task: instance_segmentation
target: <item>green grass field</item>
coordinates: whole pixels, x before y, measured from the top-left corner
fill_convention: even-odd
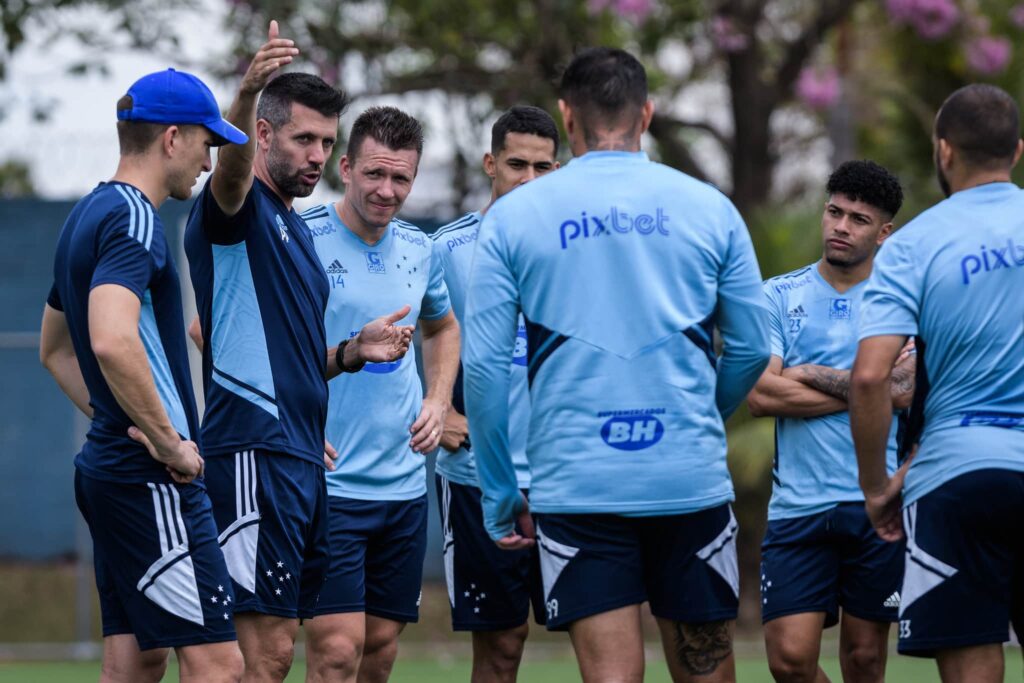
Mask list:
[[[18,664],[0,664],[0,683],[67,683],[98,680],[99,663],[22,663]],[[404,660],[400,657],[391,679],[395,683],[446,683],[469,680],[470,666],[468,661]],[[521,669],[519,679],[525,683],[563,683],[580,679],[574,660],[562,659],[553,661],[526,662]],[[923,683],[939,680],[934,661],[893,656],[888,664],[886,680],[895,683]],[[768,683],[772,680],[764,660],[744,659],[737,663],[737,680],[741,683]],[[1020,651],[1010,649],[1007,660],[1006,683],[1024,683]],[[663,662],[655,661],[648,664],[646,680],[655,683],[670,681]],[[823,667],[833,681],[840,681],[838,660],[833,659],[823,660]],[[303,681],[304,665],[298,662],[287,679],[289,683]],[[164,680],[177,681],[177,673],[173,663]]]

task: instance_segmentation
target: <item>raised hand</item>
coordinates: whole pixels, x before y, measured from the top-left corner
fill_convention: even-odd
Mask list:
[[[410,313],[411,307],[407,305],[397,311],[374,320],[363,327],[355,338],[356,345],[357,360],[361,362],[391,362],[403,358],[411,343],[414,326],[400,326],[394,324]],[[346,366],[350,365],[346,358]]]
[[[299,50],[294,47],[294,40],[278,38],[278,24],[276,20],[272,20],[269,26],[267,42],[258,50],[244,76],[240,88],[240,92],[252,95],[257,94],[266,86],[274,72],[283,66],[291,62],[295,56],[299,54]]]

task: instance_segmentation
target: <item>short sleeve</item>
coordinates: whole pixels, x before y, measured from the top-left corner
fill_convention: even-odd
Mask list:
[[[90,287],[92,289],[104,284],[117,284],[130,290],[142,300],[157,267],[152,250],[160,248],[163,238],[153,239],[155,233],[163,233],[157,218],[148,205],[110,214],[98,233],[99,247]]]
[[[769,280],[763,285],[768,311],[770,351],[773,356],[785,358],[785,331],[783,327],[782,304],[781,297]]]
[[[213,244],[222,245],[228,245],[237,244],[245,240],[249,228],[253,223],[256,210],[256,196],[259,191],[257,185],[260,181],[254,178],[253,183],[238,212],[233,215],[229,216],[220,208],[212,192],[212,175],[203,190],[197,202],[202,213],[201,222],[203,233],[207,240]]]
[[[46,303],[55,310],[63,312],[63,307],[58,290],[57,289],[56,283],[53,283],[49,292]]]
[[[864,293],[860,318],[859,339],[884,335],[917,335],[921,298],[923,290],[922,268],[916,263],[913,246],[901,239],[891,239],[884,243],[874,261],[873,270]]]
[[[429,242],[431,247],[430,273],[426,291],[422,300],[420,318],[428,320],[438,319],[446,315],[451,308],[451,304],[448,289],[444,279],[444,271],[441,259],[433,243]]]

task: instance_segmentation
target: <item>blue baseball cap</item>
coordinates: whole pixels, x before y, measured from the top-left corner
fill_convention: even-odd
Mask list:
[[[128,109],[119,109],[116,116],[120,120],[179,125],[202,125],[217,137],[216,144],[221,145],[230,143],[243,144],[248,141],[248,136],[236,127],[222,118],[218,105],[210,89],[196,76],[169,68],[169,69],[143,76],[130,87],[127,93],[132,99],[132,107]]]

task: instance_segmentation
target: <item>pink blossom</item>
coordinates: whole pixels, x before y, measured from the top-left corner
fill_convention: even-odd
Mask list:
[[[1007,66],[1010,60],[1012,52],[1012,46],[1010,40],[1002,37],[984,36],[970,41],[965,47],[965,54],[968,67],[977,74],[989,76],[1002,72]]]
[[[1017,28],[1024,29],[1024,3],[1016,5],[1009,10],[1009,19]]]
[[[828,109],[836,104],[840,95],[840,79],[837,71],[831,67],[820,69],[806,67],[801,72],[795,87],[796,96],[809,108],[820,110]]]
[[[738,30],[731,18],[721,15],[715,15],[711,21],[711,38],[713,43],[718,50],[725,53],[741,52],[749,46],[749,37]]]
[[[954,0],[886,0],[886,6],[891,19],[896,22],[908,24],[923,38],[927,40],[936,40],[946,37],[960,20],[960,11]]]
[[[596,14],[606,10],[610,10],[624,19],[642,22],[648,18],[655,10],[655,0],[587,0],[588,11],[592,14]]]

